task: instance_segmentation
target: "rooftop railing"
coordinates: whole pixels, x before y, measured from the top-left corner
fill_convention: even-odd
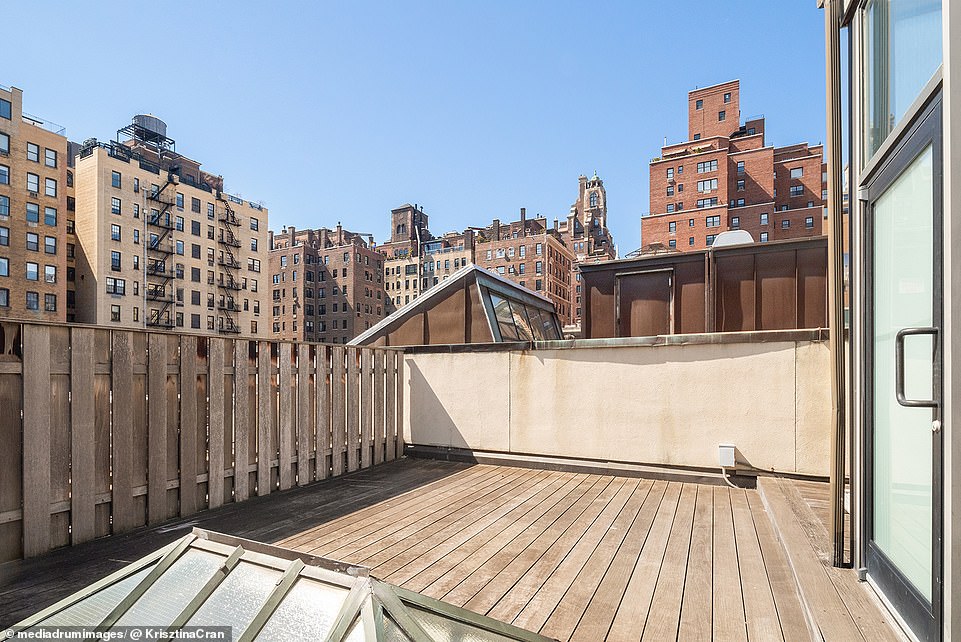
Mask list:
[[[22,115],[23,122],[32,125],[61,136],[65,136],[66,132],[66,128],[60,125],[36,116],[31,115],[24,112]]]

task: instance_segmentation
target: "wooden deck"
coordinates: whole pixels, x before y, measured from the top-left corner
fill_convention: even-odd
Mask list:
[[[820,564],[809,541],[794,521],[787,525],[788,534],[774,528],[792,515],[789,509],[772,522],[767,510],[782,511],[758,491],[699,484],[510,467],[406,459],[336,479],[195,515],[189,520],[98,541],[0,567],[0,626],[8,625],[176,537],[190,524],[370,567],[376,577],[561,640],[713,639],[738,640],[882,639],[898,638],[868,599],[846,607],[843,592],[821,597],[815,608],[796,582],[810,578],[810,564]],[[853,572],[834,569],[841,576],[853,578]],[[789,556],[784,544],[798,549]]]

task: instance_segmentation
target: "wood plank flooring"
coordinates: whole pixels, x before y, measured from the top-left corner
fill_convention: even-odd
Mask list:
[[[375,577],[560,640],[811,640],[809,624],[781,538],[772,525],[758,491],[681,482],[501,466],[404,459],[350,475],[216,509],[125,535],[97,540],[37,558],[0,566],[0,627],[11,624],[183,534],[192,525],[366,566]],[[842,595],[835,592],[836,609],[843,610]]]

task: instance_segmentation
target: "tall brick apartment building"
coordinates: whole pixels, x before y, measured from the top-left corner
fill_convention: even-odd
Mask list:
[[[722,230],[748,230],[756,242],[821,235],[826,186],[821,146],[803,143],[782,147],[769,146],[765,142],[765,121],[763,117],[749,118],[741,124],[738,80],[688,92],[688,141],[662,147],[661,156],[650,161],[650,214],[641,219],[642,252],[664,248],[680,251],[705,249]]]
[[[21,89],[0,87],[0,317],[28,320],[66,321],[67,245],[67,159],[68,145],[62,128],[23,113]]]
[[[75,170],[76,299],[76,321],[130,328],[170,329],[201,334],[266,336],[267,275],[267,210],[261,205],[223,192],[223,178],[202,170],[199,163],[176,152],[174,141],[166,136],[166,124],[152,116],[135,116],[131,124],[119,130],[116,141],[105,142],[89,139],[80,148]]]
[[[345,230],[339,223],[333,231],[326,228],[301,230],[286,226],[281,233],[270,233],[269,271],[271,276],[271,337],[280,339],[337,343],[346,343],[354,337],[374,325],[387,315],[387,299],[383,285],[383,256],[369,245],[360,234]]]
[[[558,317],[564,325],[573,323],[572,289],[575,255],[558,229],[557,221],[549,228],[545,217],[526,218],[526,208],[520,208],[520,219],[506,224],[495,218],[492,223],[478,232],[475,248],[475,263],[554,301]]]

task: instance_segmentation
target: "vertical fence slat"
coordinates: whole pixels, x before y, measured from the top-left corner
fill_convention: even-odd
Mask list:
[[[224,500],[224,423],[224,391],[225,381],[224,368],[225,354],[224,338],[210,338],[208,345],[208,409],[209,417],[208,436],[209,460],[208,485],[209,507],[214,508],[222,505]]]
[[[95,375],[95,472],[95,492],[99,495],[111,496],[111,440],[110,431],[111,407],[110,403],[112,358],[111,343],[111,332],[107,330],[96,330],[94,339],[95,367],[98,371]],[[111,523],[112,501],[97,504],[95,511],[95,535],[100,536],[111,534]]]
[[[197,511],[208,508],[209,469],[208,454],[208,439],[209,413],[207,399],[209,385],[208,374],[208,358],[210,337],[197,337],[196,392],[195,396],[196,408],[196,435],[193,448],[196,476],[198,477],[208,472],[207,481],[199,480],[195,477],[194,490]]]
[[[50,493],[48,501],[62,506],[70,503],[70,475],[71,447],[70,440],[71,420],[69,395],[70,389],[70,337],[69,328],[64,326],[50,327],[50,353],[49,360],[51,371],[49,382],[50,390],[48,401],[50,408],[50,448],[48,458],[48,464],[50,472]],[[66,510],[60,510],[50,515],[50,548],[56,548],[70,544],[70,512]]]
[[[403,352],[397,352],[396,356],[397,370],[396,386],[397,412],[395,425],[396,429],[395,449],[396,457],[402,457],[404,452],[404,438],[405,412],[404,408],[405,380],[405,357]]]
[[[180,419],[181,423],[180,438],[180,516],[190,515],[198,510],[197,483],[197,464],[196,455],[198,435],[197,416],[197,381],[198,377],[197,354],[197,337],[185,335],[180,338],[181,342],[181,379],[180,383],[181,393],[180,398],[181,404]]]
[[[358,452],[360,439],[359,430],[359,396],[360,392],[359,379],[360,366],[359,365],[360,351],[356,348],[347,348],[347,384],[346,388],[347,400],[347,433],[346,437],[347,459],[347,468],[348,472],[356,471],[359,467],[359,461]]]
[[[134,527],[142,526],[147,523],[147,494],[141,490],[147,488],[149,463],[148,450],[149,439],[147,421],[148,414],[147,401],[147,332],[130,332],[131,363],[133,370],[131,381],[131,454],[130,486],[133,494],[132,517]]]
[[[316,399],[315,407],[317,416],[316,427],[316,479],[325,479],[330,476],[327,452],[331,447],[331,424],[330,349],[326,346],[317,346],[317,372],[315,377]]]
[[[248,357],[249,345],[248,341],[237,339],[234,343],[234,416],[233,420],[234,434],[234,501],[243,501],[249,498],[249,476],[248,472],[249,450],[250,405],[249,392]]]
[[[271,465],[272,453],[270,449],[270,437],[272,409],[271,390],[272,370],[270,352],[270,344],[266,342],[257,342],[258,365],[257,370],[257,418],[257,495],[268,495],[271,491]]]
[[[127,531],[137,526],[132,485],[134,461],[133,440],[133,373],[131,333],[126,331],[112,331],[112,420],[111,424],[113,507],[113,531],[117,533]]]
[[[71,488],[71,540],[74,545],[93,539],[95,535],[95,503],[96,499],[94,469],[95,464],[94,453],[95,434],[94,429],[94,384],[95,380],[94,331],[88,328],[72,327],[71,332]]]
[[[149,461],[147,506],[149,523],[159,523],[168,517],[167,489],[167,381],[167,337],[160,334],[150,334],[148,341],[148,450]]]
[[[332,460],[331,473],[335,477],[344,473],[344,451],[346,443],[346,400],[345,349],[334,345],[331,349],[331,436]]]
[[[24,326],[23,337],[23,547],[25,557],[33,557],[49,550],[50,532],[50,472],[49,468],[50,426],[50,408],[49,404],[50,382],[50,328],[43,326],[29,326]]]
[[[360,391],[361,395],[359,407],[360,411],[361,451],[360,464],[362,468],[369,468],[372,463],[372,408],[373,404],[372,393],[372,380],[373,382],[371,348],[364,348],[360,350],[361,356],[360,376],[361,380]]]
[[[0,362],[14,366],[15,373],[0,373],[0,408],[4,409],[0,414],[0,506],[0,512],[17,511],[22,509],[23,472],[21,415],[23,399],[23,366],[21,345],[23,326],[16,323],[0,322]],[[22,512],[21,518],[0,524],[0,563],[21,558],[23,554],[22,543]]]
[[[298,353],[297,400],[297,442],[296,446],[297,454],[297,485],[302,486],[313,480],[313,476],[311,472],[312,458],[312,448],[314,441],[314,427],[312,419],[313,415],[311,400],[311,346],[302,343],[297,346]]]
[[[385,398],[384,391],[385,380],[384,373],[384,351],[375,349],[372,351],[373,367],[373,420],[372,434],[374,450],[373,459],[375,464],[383,463],[384,459],[385,442],[384,419],[385,414],[384,409]]]
[[[180,406],[179,396],[181,381],[181,346],[180,339],[177,335],[163,337],[166,344],[166,379],[164,387],[167,410],[166,425],[166,504],[166,515],[168,519],[178,516],[180,509],[180,469],[179,465],[180,455]]]
[[[292,362],[292,344],[286,343],[279,343],[279,378],[278,382],[279,390],[279,467],[280,489],[285,490],[290,488],[293,484],[293,473],[292,464],[296,426],[294,422],[293,391],[294,378]]]
[[[397,352],[388,349],[385,353],[386,363],[386,380],[385,399],[386,419],[385,458],[389,461],[395,459],[396,447],[396,423],[397,416],[396,395],[397,385],[396,358]]]

